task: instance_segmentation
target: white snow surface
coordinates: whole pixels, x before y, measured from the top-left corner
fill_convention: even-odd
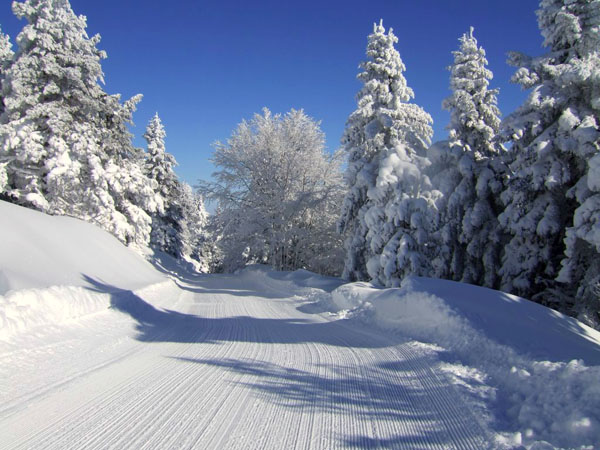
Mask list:
[[[406,279],[399,289],[378,289],[367,283],[347,283],[302,270],[284,273],[253,265],[233,275],[201,275],[189,272],[161,254],[154,267],[101,230],[73,219],[47,216],[0,202],[0,231],[12,240],[1,243],[0,266],[5,282],[0,300],[0,317],[18,318],[0,324],[0,450],[28,448],[61,449],[139,448],[260,449],[307,448],[505,449],[598,448],[600,441],[600,334],[577,321],[520,298],[464,284],[415,277]]]
[[[118,240],[108,233],[95,226],[74,218],[59,216],[52,216],[4,202],[0,200],[0,228],[2,235],[0,242],[0,296],[15,290],[46,288],[52,286],[66,286],[89,287],[94,285],[87,278],[92,278],[123,289],[135,289],[165,279],[144,258],[123,246]]]
[[[0,201],[0,228],[2,235],[0,242],[0,337],[6,337],[18,331],[24,331],[34,326],[62,322],[102,310],[110,307],[110,297],[107,292],[110,288],[135,290],[152,284],[167,281],[166,277],[141,256],[127,248],[111,235],[97,227],[74,218],[53,216]],[[97,288],[97,283],[101,283],[107,287],[100,293]]]
[[[320,301],[341,316],[351,317],[421,342],[431,344],[440,361],[439,368],[445,372],[474,399],[484,400],[492,415],[490,425],[497,430],[496,446],[539,445],[547,441],[561,448],[581,448],[600,444],[600,333],[576,320],[533,302],[508,294],[462,283],[411,276],[397,289],[378,289],[367,283],[346,284],[333,291],[330,298]]]

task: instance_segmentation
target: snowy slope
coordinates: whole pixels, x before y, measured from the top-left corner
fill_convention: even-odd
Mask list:
[[[100,293],[96,288],[98,282],[119,289],[135,290],[155,283],[165,281],[165,277],[139,255],[124,246],[111,235],[95,226],[73,218],[52,216],[0,201],[0,232],[2,236],[0,243],[0,337],[6,337],[18,331],[25,331],[33,326],[59,322],[92,313],[110,307],[109,298],[105,292]]]
[[[0,242],[0,294],[5,294],[11,290],[42,288],[59,285],[78,286],[91,286],[85,277],[92,277],[121,288],[134,289],[161,280],[161,275],[144,259],[122,245],[116,238],[95,226],[73,218],[52,216],[0,201],[0,228],[2,235]]]

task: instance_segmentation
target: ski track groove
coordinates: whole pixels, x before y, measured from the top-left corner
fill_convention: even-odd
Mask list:
[[[115,358],[81,372],[34,395],[18,397],[7,410],[0,407],[0,432],[30,408],[53,406],[52,399],[87,392],[87,398],[78,399],[14,439],[0,444],[0,448],[91,449],[125,448],[146,449],[178,448],[219,449],[259,448],[286,449],[328,449],[335,448],[480,449],[489,448],[489,437],[443,373],[436,372],[434,359],[404,342],[344,320],[333,321],[321,315],[304,314],[295,308],[299,302],[292,292],[283,289],[274,281],[263,286],[281,298],[264,298],[226,293],[177,290],[173,302],[182,312],[207,319],[206,328],[195,329],[191,320],[183,331],[170,324]],[[248,326],[234,326],[235,321],[217,320],[241,316],[256,319],[306,320],[310,327],[303,329],[300,322],[292,326],[259,327],[259,321],[247,320]],[[231,277],[233,289],[238,281]],[[194,283],[186,283],[191,288],[198,288]]]

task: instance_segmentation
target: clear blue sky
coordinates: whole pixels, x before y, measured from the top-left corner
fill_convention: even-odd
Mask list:
[[[441,109],[441,101],[449,94],[447,66],[452,62],[451,52],[458,47],[458,38],[473,25],[478,42],[486,49],[490,66],[495,76],[492,86],[500,88],[500,107],[504,114],[511,112],[523,101],[525,94],[508,82],[515,69],[505,64],[507,51],[516,50],[532,55],[543,53],[542,42],[534,13],[539,3],[535,0],[342,0],[297,1],[275,0],[232,1],[228,0],[70,0],[75,13],[88,16],[88,35],[100,33],[102,37],[99,47],[107,52],[109,58],[103,62],[107,93],[122,93],[124,99],[141,92],[145,96],[134,117],[136,145],[144,146],[142,135],[148,122],[156,111],[161,117],[167,130],[167,149],[179,162],[178,175],[193,185],[200,178],[208,178],[214,169],[209,162],[214,140],[226,140],[238,123],[266,106],[274,112],[286,112],[292,108],[300,109],[320,121],[330,150],[337,148],[348,116],[355,108],[355,96],[361,84],[356,80],[359,63],[365,59],[366,37],[372,30],[372,24],[383,18],[385,28],[392,27],[399,40],[397,47],[407,68],[405,75],[416,96],[415,101],[434,117],[435,140],[445,138],[448,114]],[[12,15],[9,1],[4,1],[0,9],[0,24],[13,42],[25,23]]]

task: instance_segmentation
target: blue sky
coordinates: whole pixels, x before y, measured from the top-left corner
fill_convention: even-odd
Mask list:
[[[534,0],[432,0],[308,1],[150,0],[70,0],[75,13],[88,16],[88,34],[100,33],[102,37],[99,47],[107,52],[109,58],[103,62],[107,93],[121,93],[125,99],[139,92],[145,96],[134,117],[135,145],[144,146],[142,135],[149,120],[158,111],[167,130],[167,149],[179,161],[178,174],[189,183],[208,178],[214,169],[209,162],[213,141],[226,140],[238,123],[266,106],[276,113],[302,108],[309,115],[322,122],[329,150],[337,149],[347,116],[355,109],[355,96],[361,84],[356,80],[359,64],[365,57],[366,39],[374,23],[383,18],[385,28],[392,27],[399,40],[397,47],[407,68],[405,75],[416,96],[415,101],[433,116],[436,140],[445,138],[448,114],[440,108],[442,100],[449,95],[447,66],[452,62],[451,52],[458,47],[458,38],[473,25],[478,42],[486,49],[491,69],[495,76],[491,86],[501,88],[499,100],[501,111],[507,115],[522,102],[526,94],[508,82],[515,69],[505,64],[507,51],[515,50],[534,55],[542,54],[542,38],[537,27],[535,12],[538,2]],[[0,8],[0,25],[13,41],[26,22],[16,20],[10,9],[10,2],[5,1]]]

